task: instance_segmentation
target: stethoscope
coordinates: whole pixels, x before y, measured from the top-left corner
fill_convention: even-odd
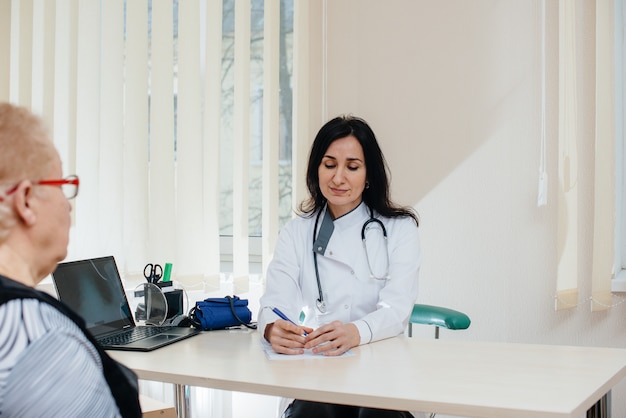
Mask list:
[[[389,260],[387,234],[386,228],[381,221],[373,216],[373,211],[370,207],[370,218],[363,225],[361,231],[361,237],[363,246],[366,256],[370,277],[379,280],[389,280]],[[386,268],[385,272],[383,276],[378,276],[374,274],[370,261],[369,255],[367,250],[366,237],[365,237],[367,228],[371,223],[375,223],[380,226],[385,244]],[[314,265],[319,297],[316,301],[316,306],[321,313],[327,313],[327,305],[324,299],[319,273],[317,258],[317,252],[313,250]],[[319,220],[323,210],[320,210],[316,217],[313,234],[313,245],[315,245]]]

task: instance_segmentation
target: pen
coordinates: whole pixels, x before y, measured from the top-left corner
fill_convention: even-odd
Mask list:
[[[283,313],[277,308],[273,307],[275,308],[272,308],[272,311],[282,319],[292,323],[293,324],[297,326],[300,326],[290,319]],[[303,335],[304,336],[308,335],[306,331],[305,331]]]

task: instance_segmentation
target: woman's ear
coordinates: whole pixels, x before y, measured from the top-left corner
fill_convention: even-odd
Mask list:
[[[36,222],[36,213],[33,211],[32,206],[33,193],[34,189],[32,183],[28,180],[24,180],[18,187],[14,194],[14,206],[18,219],[22,220],[26,225],[31,226]]]

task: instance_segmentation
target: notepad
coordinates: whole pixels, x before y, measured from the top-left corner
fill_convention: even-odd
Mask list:
[[[269,342],[262,338],[260,341],[263,350],[266,356],[270,360],[291,360],[314,359],[326,359],[337,358],[350,357],[356,355],[350,349],[341,355],[337,356],[328,356],[321,354],[314,354],[311,349],[305,349],[303,354],[297,355],[280,354],[275,352],[272,348]]]

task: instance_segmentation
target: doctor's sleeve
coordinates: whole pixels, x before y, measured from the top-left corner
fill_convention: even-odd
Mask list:
[[[266,274],[266,289],[260,300],[260,308],[258,316],[258,327],[262,339],[266,325],[273,322],[279,317],[271,309],[276,306],[289,318],[298,319],[302,304],[302,294],[299,281],[303,248],[303,241],[297,237],[296,228],[294,228],[294,221],[290,221],[281,231],[278,238],[273,258],[269,264]]]

